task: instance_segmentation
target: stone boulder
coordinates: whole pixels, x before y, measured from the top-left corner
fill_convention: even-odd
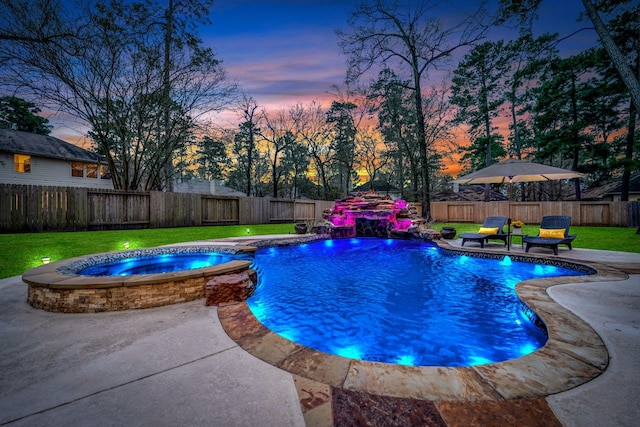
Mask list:
[[[257,281],[257,273],[253,270],[249,269],[242,272],[222,275],[212,278],[205,286],[205,306],[219,305],[223,303],[242,301],[250,297],[254,292]]]

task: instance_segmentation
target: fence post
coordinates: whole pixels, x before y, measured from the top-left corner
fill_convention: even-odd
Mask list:
[[[635,201],[631,202],[627,202],[627,226],[640,227],[640,201]]]
[[[250,223],[249,220],[251,216],[251,207],[249,202],[249,198],[245,196],[241,196],[238,200],[238,221],[240,225],[245,225]]]
[[[164,218],[165,204],[165,200],[162,192],[156,191],[150,191],[149,214],[148,212],[149,224],[149,228],[158,228],[162,226],[162,218]]]
[[[69,220],[73,225],[73,231],[86,231],[88,228],[88,191],[86,188],[82,188],[77,191],[69,191],[69,206],[72,208]]]

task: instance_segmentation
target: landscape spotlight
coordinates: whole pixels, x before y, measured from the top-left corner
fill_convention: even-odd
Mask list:
[[[43,264],[47,264],[50,263],[50,259],[51,260],[49,256],[44,256],[46,257],[42,257],[42,260],[41,258]]]

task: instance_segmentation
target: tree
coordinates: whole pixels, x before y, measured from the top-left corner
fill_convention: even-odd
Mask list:
[[[637,9],[637,4],[632,0],[608,0],[600,1],[596,4],[590,0],[582,0],[583,5],[587,16],[593,24],[603,46],[609,56],[621,79],[629,92],[631,98],[636,105],[640,105],[640,86],[638,74],[634,73],[627,59],[622,52],[620,45],[614,38],[610,30],[600,16],[600,10],[610,12],[617,8],[623,9],[627,5]],[[531,21],[538,7],[543,0],[500,0],[500,4],[502,9],[502,15],[497,22],[503,22],[511,17],[516,16],[523,20]],[[640,26],[640,22],[636,21],[634,24],[636,28]]]
[[[390,153],[385,150],[381,150],[380,134],[376,132],[372,129],[368,128],[358,133],[358,155],[360,162],[363,166],[369,177],[370,190],[374,190],[374,186],[379,172],[388,165],[390,158]]]
[[[589,0],[582,0],[587,15],[593,23],[597,33],[604,48],[607,52],[612,62],[619,74],[621,79],[628,88],[631,98],[636,105],[640,105],[640,83],[638,74],[634,73],[626,59],[600,16],[595,4]],[[615,3],[628,3],[628,1],[620,1]],[[635,24],[636,28],[640,23],[636,20]]]
[[[610,62],[603,49],[593,49],[591,57],[596,74],[588,78],[584,86],[582,109],[581,113],[586,126],[584,133],[588,142],[581,152],[582,163],[581,170],[589,175],[590,182],[594,185],[602,185],[609,182],[617,165],[615,158],[618,157],[617,136],[623,134],[624,112],[623,101],[628,98],[627,90],[620,91],[622,85],[616,73],[607,72]]]
[[[563,168],[562,161],[568,158],[571,162],[571,170],[577,171],[581,170],[582,159],[593,141],[586,132],[591,125],[586,116],[588,100],[587,96],[594,89],[594,79],[589,77],[595,73],[593,51],[586,51],[565,59],[557,58],[550,63],[541,77],[541,84],[536,90],[535,122],[538,145],[537,157],[548,161],[555,157],[560,160],[556,162]],[[575,178],[574,183],[575,198],[580,201],[581,193],[579,180]]]
[[[271,163],[272,173],[272,178],[274,197],[278,197],[278,192],[280,180],[284,180],[288,177],[292,170],[295,170],[293,179],[297,181],[299,171],[298,170],[298,165],[294,162],[298,161],[296,154],[300,153],[297,149],[299,145],[296,140],[296,136],[291,131],[287,131],[285,134],[279,137],[276,146],[280,148],[281,154],[277,164]],[[290,194],[294,192],[291,190]]]
[[[558,55],[554,47],[557,42],[557,35],[546,34],[534,39],[531,33],[524,31],[517,40],[510,42],[506,45],[506,55],[508,63],[505,72],[506,100],[510,111],[511,121],[509,128],[511,132],[508,152],[520,160],[524,158],[527,150],[533,148],[534,143],[532,130],[527,125],[527,121],[520,118],[526,116],[532,100],[531,82],[537,81],[544,67],[548,64]]]
[[[456,122],[467,124],[473,142],[472,149],[484,149],[484,166],[490,166],[495,158],[492,149],[497,141],[501,140],[496,132],[497,128],[492,124],[492,120],[498,115],[500,106],[505,102],[504,89],[502,85],[503,77],[507,69],[508,62],[503,42],[486,42],[476,47],[464,57],[454,72],[451,90],[452,94],[450,102],[459,107],[456,116]],[[490,201],[490,187],[485,185],[485,201]]]
[[[407,199],[405,192],[405,183],[408,179],[412,185],[412,195],[411,200],[415,200],[418,194],[420,179],[419,148],[417,144],[415,110],[412,106],[412,96],[408,88],[408,82],[400,80],[392,70],[384,69],[379,74],[378,78],[371,86],[369,97],[376,101],[372,112],[377,112],[378,128],[381,133],[388,152],[394,163],[393,172],[397,187],[402,190],[402,197]],[[409,171],[408,177],[405,170]]]
[[[19,98],[10,96],[0,97],[0,128],[27,132],[44,135],[50,134],[52,127],[48,125],[49,120],[37,114],[41,111],[32,103]]]
[[[298,142],[296,138],[290,143],[286,144],[281,162],[283,173],[290,183],[290,198],[299,198],[301,193],[300,189],[301,185],[306,179],[306,172],[310,163],[308,151],[305,146]]]
[[[353,112],[358,106],[351,102],[347,102],[333,101],[327,115],[327,123],[331,126],[333,150],[335,153],[335,159],[338,167],[339,187],[346,195],[350,191],[351,175],[353,171],[355,156],[355,146],[357,130],[353,116]]]
[[[269,159],[273,192],[274,197],[278,198],[278,186],[282,176],[285,172],[281,165],[281,156],[283,156],[288,146],[296,142],[296,138],[293,132],[293,123],[283,108],[270,115],[264,110],[261,114],[261,121],[264,125],[260,135],[267,145],[266,154]]]
[[[360,3],[349,19],[352,33],[338,32],[340,46],[345,54],[349,56],[348,80],[354,81],[364,74],[376,64],[400,70],[404,67],[409,70],[411,84],[408,88],[413,92],[417,126],[417,136],[422,167],[422,214],[426,219],[431,220],[430,204],[430,182],[428,153],[424,126],[425,120],[423,105],[422,81],[430,69],[461,47],[471,45],[483,37],[485,27],[478,23],[480,7],[475,14],[464,18],[463,23],[446,26],[442,21],[426,16],[430,9],[436,2],[418,1],[414,9],[410,5],[405,9],[383,0],[377,0],[370,3]]]
[[[450,106],[448,99],[450,92],[448,82],[443,82],[439,87],[434,85],[426,91],[423,100],[423,106],[425,113],[425,137],[428,153],[428,161],[429,175],[436,179],[430,179],[430,186],[435,190],[438,185],[444,181],[439,176],[444,166],[442,162],[443,157],[451,154],[457,149],[456,138],[452,131],[454,125],[450,118]]]
[[[49,19],[59,22],[62,28],[77,27],[76,35],[46,42],[27,40],[12,40],[4,67],[7,83],[41,98],[54,108],[77,117],[89,126],[98,151],[105,156],[110,169],[114,189],[145,190],[170,188],[173,156],[190,142],[192,135],[207,113],[218,110],[227,104],[234,87],[225,83],[225,73],[211,49],[204,48],[194,29],[194,22],[203,22],[211,2],[203,0],[163,3],[112,0],[108,5],[99,3],[62,9]],[[39,28],[21,28],[24,33],[36,33]]]
[[[239,132],[234,136],[233,152],[236,157],[236,169],[238,172],[242,171],[242,178],[244,182],[245,191],[247,196],[252,196],[252,185],[255,180],[256,164],[257,157],[259,156],[256,145],[256,138],[260,133],[260,129],[257,122],[258,118],[257,116],[258,104],[249,96],[245,95],[243,100],[239,106],[243,121],[239,126]]]
[[[197,166],[193,161],[193,148],[196,143],[194,135],[192,136],[189,142],[181,146],[174,154],[174,161],[173,168],[175,176],[174,178],[179,182],[184,182],[195,179],[197,175]]]
[[[209,180],[222,180],[229,161],[229,157],[227,153],[223,136],[215,139],[209,136],[204,136],[198,143],[196,152],[198,167],[197,172],[200,177]]]
[[[307,105],[297,104],[292,108],[290,113],[295,127],[295,132],[302,144],[306,146],[313,163],[318,186],[321,188],[322,192],[318,195],[325,200],[329,200],[335,197],[330,186],[330,165],[333,160],[334,155],[333,148],[330,143],[327,130],[326,113],[316,101],[313,101]]]
[[[640,76],[640,6],[627,10],[623,10],[609,21],[609,27],[613,38],[627,59],[635,76]],[[613,168],[622,167],[621,201],[629,201],[630,178],[633,171],[640,169],[640,161],[634,159],[634,147],[637,135],[636,129],[637,125],[638,107],[633,99],[628,99],[626,131],[623,137],[619,138],[622,148],[622,152],[612,164]],[[606,78],[612,78],[616,75],[610,67],[604,73]],[[615,6],[616,2],[611,2],[606,11]],[[620,90],[624,95],[624,89]]]
[[[62,40],[77,37],[79,27],[71,22],[61,18],[67,11],[65,3],[59,0],[0,0],[0,43],[0,64],[11,57],[12,47],[12,42],[23,42],[43,44],[52,47]]]

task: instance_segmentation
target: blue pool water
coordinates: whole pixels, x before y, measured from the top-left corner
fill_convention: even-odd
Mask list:
[[[208,267],[228,262],[237,259],[251,259],[248,255],[212,252],[197,252],[193,253],[178,253],[160,254],[125,258],[97,264],[78,270],[76,273],[80,275],[97,276],[127,276],[137,274],[157,274]]]
[[[255,293],[248,301],[250,309],[265,326],[288,339],[316,350],[362,360],[422,366],[467,366],[508,360],[533,352],[546,342],[546,331],[535,325],[526,314],[514,290],[516,284],[526,279],[568,275],[577,276],[585,273],[559,267],[511,261],[507,256],[503,261],[444,254],[431,244],[415,241],[365,238],[320,241],[308,244],[260,249],[255,254],[254,267],[258,272],[259,282]]]

